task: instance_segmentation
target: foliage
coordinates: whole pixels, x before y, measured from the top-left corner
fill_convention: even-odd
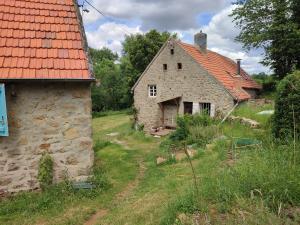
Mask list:
[[[143,72],[163,45],[171,35],[169,32],[163,32],[161,33],[155,30],[151,30],[145,34],[138,34],[127,36],[123,44],[124,55],[127,56],[131,64],[140,75]]]
[[[241,30],[236,39],[244,44],[244,47],[249,50],[251,48],[263,48],[265,52],[265,57],[262,63],[269,66],[274,69],[276,76],[281,79],[295,69],[300,69],[300,58],[299,54],[300,48],[300,37],[299,8],[300,4],[298,0],[239,0],[235,3],[239,6],[234,9],[232,15],[236,24]]]
[[[44,153],[41,158],[39,164],[38,174],[38,178],[40,185],[40,187],[44,190],[53,184],[53,160],[51,156],[47,153]]]
[[[279,83],[277,93],[275,104],[275,111],[273,119],[273,126],[272,130],[274,135],[276,138],[285,139],[294,138],[294,131],[298,139],[300,136],[300,71],[297,71],[289,75]]]
[[[96,65],[102,61],[106,59],[106,60],[115,61],[119,58],[117,53],[113,53],[110,49],[103,47],[105,48],[99,49],[89,48],[89,51],[93,64]]]
[[[218,131],[218,127],[215,125],[206,126],[202,126],[196,125],[198,126],[191,126],[189,129],[189,133],[190,133],[187,139],[187,143],[190,144],[197,144],[200,146],[204,146],[212,140],[212,139],[217,137],[219,132]]]
[[[188,144],[199,143],[205,143],[214,136],[210,136],[216,129],[216,127],[211,126],[215,122],[209,116],[205,114],[201,114],[191,115],[186,114],[186,115],[177,118],[177,126],[176,131],[171,134],[170,137],[171,140],[176,142],[181,141],[188,141]]]
[[[119,110],[129,108],[133,103],[133,96],[131,89],[141,74],[165,42],[171,35],[167,32],[163,32],[161,33],[155,30],[152,30],[145,34],[138,34],[127,36],[123,44],[123,54],[120,59],[117,54],[106,48],[104,48],[99,50],[90,48],[90,54],[92,58],[94,69],[94,73],[98,81],[100,81],[100,86],[96,85],[92,86],[92,94],[93,112],[100,112],[110,110]]]
[[[96,78],[100,80],[101,85],[99,87],[95,86],[92,87],[92,95],[93,111],[96,112],[111,110],[118,110],[130,107],[129,106],[128,93],[126,83],[124,78],[121,74],[119,65],[116,64],[112,61],[108,59],[105,59],[95,65],[94,67],[94,71]]]
[[[273,77],[275,76],[264,74],[266,73],[261,73],[257,74],[253,74],[252,77],[254,80],[261,84],[263,88],[262,92],[265,94],[271,93],[275,91],[276,91],[277,80]]]

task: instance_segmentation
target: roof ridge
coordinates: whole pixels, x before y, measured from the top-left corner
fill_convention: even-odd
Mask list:
[[[236,62],[230,58],[214,51],[208,49],[206,53],[202,52],[193,45],[185,42],[179,41],[178,44],[190,55],[194,58],[196,62],[203,66],[204,70],[205,69],[213,76],[235,97],[240,100],[249,99],[251,96],[247,92],[242,89],[245,88],[261,89],[261,86],[254,81],[246,71],[241,68],[241,72],[240,76],[235,76],[232,74],[236,74]]]

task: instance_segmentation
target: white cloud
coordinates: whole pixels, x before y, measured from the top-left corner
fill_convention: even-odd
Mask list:
[[[221,11],[213,17],[207,26],[203,27],[203,32],[207,33],[208,37],[208,47],[212,50],[228,57],[234,60],[238,59],[242,59],[242,65],[245,70],[250,74],[259,72],[263,72],[270,73],[270,68],[266,67],[259,63],[263,58],[263,57],[259,51],[246,52],[243,49],[241,44],[234,41],[234,38],[239,34],[239,30],[235,27],[231,17],[229,16],[234,8],[236,6],[229,6]]]
[[[142,30],[146,30],[153,28],[160,30],[167,30],[196,28],[198,25],[196,19],[200,13],[209,12],[216,12],[228,5],[228,0],[215,0],[211,1],[203,0],[161,0],[109,0],[111,1],[103,0],[90,0],[92,4],[107,16],[119,19],[132,20],[137,20],[141,21],[141,26]],[[91,12],[85,15],[85,21],[91,23],[103,18],[102,16],[89,6],[87,4],[87,7]]]
[[[107,15],[114,19],[104,21],[102,16],[90,7],[90,13],[84,15],[84,23],[94,26],[93,22],[100,21],[105,22],[94,30],[87,29],[87,37],[90,46],[96,48],[107,47],[114,51],[121,53],[122,49],[122,42],[126,33],[125,30],[132,34],[145,32],[152,28],[160,30],[167,30],[177,33],[179,38],[185,40],[191,40],[194,34],[200,30],[200,28],[196,21],[196,16],[203,12],[214,12],[218,11],[212,18],[208,25],[202,27],[203,32],[208,33],[208,48],[234,60],[238,58],[242,59],[242,65],[245,70],[251,74],[259,72],[270,72],[269,68],[265,67],[259,63],[263,58],[259,51],[247,53],[242,49],[242,45],[233,40],[238,35],[239,31],[234,25],[232,19],[229,15],[235,7],[230,5],[228,0],[216,0],[212,1],[202,0],[187,0],[183,1],[167,0],[155,0],[151,1],[145,0],[112,0],[108,1],[102,0],[93,0],[93,4]],[[131,26],[118,22],[110,22],[116,19],[124,19],[130,22],[134,22],[139,21],[139,25]]]
[[[101,25],[94,31],[87,31],[86,34],[88,41],[89,46],[94,48],[98,48],[106,47],[110,49],[115,52],[121,53],[122,49],[122,41],[124,40],[125,36],[125,31],[126,31],[133,34],[140,33],[141,33],[140,26],[132,27],[128,27],[127,25],[114,23],[115,22],[109,22],[111,23],[106,23]]]

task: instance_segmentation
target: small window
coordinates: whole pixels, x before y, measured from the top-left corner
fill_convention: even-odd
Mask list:
[[[173,55],[174,55],[174,49],[170,49],[170,54]]]
[[[163,70],[166,71],[167,69],[167,64],[163,64]]]
[[[180,70],[182,69],[182,63],[177,63],[177,69]]]
[[[148,86],[149,92],[149,97],[156,97],[157,95],[157,89],[156,85],[150,85]]]
[[[200,107],[200,112],[201,114],[205,114],[210,116],[211,114],[211,103],[199,103]]]

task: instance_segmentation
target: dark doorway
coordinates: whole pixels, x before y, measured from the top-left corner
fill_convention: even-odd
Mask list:
[[[193,112],[193,103],[191,102],[184,102],[184,114],[192,114]]]

